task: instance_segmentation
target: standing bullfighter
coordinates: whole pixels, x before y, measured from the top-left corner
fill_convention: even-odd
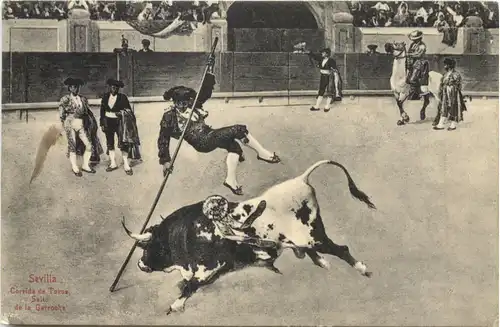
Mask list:
[[[456,130],[458,122],[463,121],[463,112],[467,110],[462,93],[462,79],[460,73],[455,70],[456,62],[450,58],[444,58],[444,65],[446,71],[442,78],[440,87],[439,100],[440,100],[437,119],[440,119],[434,129],[437,130],[443,130],[446,119],[451,121],[448,131]]]
[[[166,101],[172,99],[174,104],[164,113],[160,125],[160,133],[157,141],[159,162],[163,167],[164,175],[171,167],[171,160],[169,148],[171,138],[179,139],[184,129],[188,126],[184,138],[197,152],[208,153],[218,148],[228,151],[226,162],[227,168],[227,174],[223,185],[228,188],[236,195],[243,195],[242,186],[238,185],[236,174],[238,163],[244,161],[243,151],[240,145],[242,143],[257,152],[257,159],[274,164],[282,161],[276,154],[265,149],[250,133],[246,125],[233,125],[221,128],[215,129],[205,123],[208,112],[202,109],[204,102],[210,98],[215,82],[215,78],[212,72],[213,58],[209,60],[209,71],[202,85],[191,121],[187,124],[190,112],[197,94],[192,88],[181,86],[174,87],[165,92],[163,96]]]
[[[66,133],[68,144],[68,154],[72,167],[73,173],[80,178],[82,174],[77,162],[77,156],[83,156],[82,172],[93,173],[97,172],[90,166],[90,161],[99,162],[99,157],[103,150],[97,135],[97,122],[89,106],[87,99],[79,94],[80,88],[84,83],[81,79],[68,77],[63,84],[67,86],[70,94],[62,97],[59,104],[59,116],[62,126]]]
[[[407,82],[411,87],[409,98],[409,100],[416,100],[423,96],[429,95],[428,85],[429,79],[429,62],[423,58],[426,53],[426,44],[422,41],[423,37],[423,32],[416,30],[409,34],[408,38],[412,41],[407,54]]]
[[[110,164],[106,169],[107,173],[117,169],[115,146],[115,134],[117,137],[118,143],[118,147],[121,151],[123,161],[124,169],[127,175],[133,175],[133,171],[129,164],[129,159],[140,159],[139,147],[140,143],[135,116],[132,110],[128,97],[124,94],[119,92],[120,88],[124,88],[124,82],[111,78],[106,81],[111,91],[104,94],[101,101],[100,116],[100,124],[102,131],[106,134],[107,151],[110,158]]]
[[[327,97],[324,109],[325,113],[329,111],[333,101],[340,101],[342,98],[342,81],[338,71],[336,61],[331,56],[331,50],[328,48],[322,50],[320,54],[316,54],[308,52],[309,57],[317,62],[317,66],[320,70],[320,82],[316,104],[309,109],[312,111],[318,111],[324,96]]]

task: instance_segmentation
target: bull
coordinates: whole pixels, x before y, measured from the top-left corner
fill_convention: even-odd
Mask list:
[[[138,261],[138,268],[146,273],[180,271],[183,280],[179,283],[181,294],[169,308],[167,314],[183,310],[187,299],[201,287],[213,282],[223,273],[250,266],[259,266],[267,268],[276,273],[282,273],[273,265],[286,248],[291,248],[297,258],[302,259],[307,255],[318,266],[328,269],[330,265],[321,254],[330,254],[342,259],[366,277],[370,277],[372,273],[368,271],[366,265],[353,257],[347,246],[336,244],[327,236],[320,212],[315,190],[309,183],[309,175],[321,165],[330,164],[341,168],[347,177],[349,189],[352,196],[368,205],[372,209],[376,208],[366,194],[358,189],[346,168],[337,162],[329,160],[322,160],[309,167],[304,173],[297,177],[273,186],[257,197],[242,202],[231,202],[218,195],[211,196],[203,201],[183,207],[172,213],[159,224],[148,228],[143,234],[134,234],[129,231],[122,220],[123,226],[128,235],[137,241],[137,246],[143,249],[142,257]]]

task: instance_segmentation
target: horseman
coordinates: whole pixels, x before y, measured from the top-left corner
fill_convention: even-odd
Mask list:
[[[429,62],[423,58],[426,52],[426,44],[422,41],[423,35],[422,31],[416,30],[409,34],[409,38],[412,42],[407,54],[407,83],[411,85],[410,100],[416,100],[423,96],[429,95],[428,85],[429,81]]]

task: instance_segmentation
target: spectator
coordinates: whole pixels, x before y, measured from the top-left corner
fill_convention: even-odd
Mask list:
[[[416,23],[418,19],[421,18],[419,21],[421,22],[421,27],[423,27],[427,22],[429,15],[428,11],[427,11],[425,3],[422,1],[420,4],[419,8],[416,13],[415,16],[415,21]],[[418,27],[418,22],[417,25]]]
[[[89,11],[89,8],[85,0],[70,0],[68,4],[68,11],[69,11],[73,9],[83,9]]]
[[[153,13],[153,5],[149,2],[148,2],[143,10],[138,16],[137,19],[140,21],[148,20],[152,20],[154,16]]]
[[[406,2],[402,2],[399,7],[397,13],[394,18],[394,22],[397,26],[404,27],[409,27],[410,25],[411,19],[410,14],[408,10],[408,5]]]
[[[378,54],[380,53],[376,50],[378,46],[373,44],[371,44],[367,46],[368,49],[367,54],[371,55]]]
[[[154,51],[149,48],[150,46],[150,41],[148,39],[144,39],[141,41],[143,48],[137,52],[145,53],[149,52],[153,52]]]
[[[466,17],[463,21],[461,25],[462,26],[469,28],[482,28],[484,24],[476,9],[470,9]]]
[[[387,3],[388,2],[379,2],[371,8],[375,9],[378,12],[382,10],[389,12],[391,9]]]

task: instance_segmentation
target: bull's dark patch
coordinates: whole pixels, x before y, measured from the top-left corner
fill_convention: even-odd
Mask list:
[[[316,216],[316,219],[313,220],[310,225],[312,229],[311,228],[310,234],[314,241],[317,242],[323,242],[327,237],[325,229],[322,220],[321,215],[320,217],[319,212]]]
[[[274,225],[272,224],[268,224],[268,226],[267,226],[269,230],[273,230],[274,229]]]
[[[250,237],[257,237],[256,230],[254,227],[249,227],[245,229],[244,230],[245,234],[246,234]]]
[[[284,235],[280,233],[279,235],[279,239],[278,237],[279,241],[282,241],[286,239],[285,235]]]
[[[307,200],[303,200],[305,201],[302,201],[302,205],[298,210],[292,209],[293,213],[294,212],[297,219],[301,220],[301,221],[304,225],[309,226],[309,223],[310,215],[312,212],[312,210],[306,205],[308,204]]]
[[[248,216],[250,214],[252,210],[252,206],[248,204],[244,204],[246,205],[243,205],[243,209]]]

